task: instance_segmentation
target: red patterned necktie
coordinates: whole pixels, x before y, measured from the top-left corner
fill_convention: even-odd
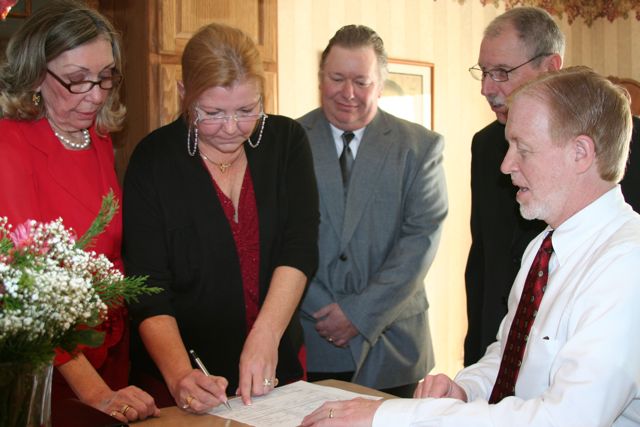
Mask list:
[[[538,309],[546,288],[548,276],[548,267],[553,248],[551,238],[552,230],[545,238],[535,257],[527,276],[518,307],[511,326],[501,362],[496,382],[490,396],[489,403],[499,403],[504,397],[514,395],[516,382],[523,357],[531,326],[537,314]]]

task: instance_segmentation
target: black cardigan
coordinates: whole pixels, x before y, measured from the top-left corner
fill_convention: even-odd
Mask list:
[[[140,370],[163,379],[144,347],[137,332],[139,323],[150,316],[169,315],[176,318],[182,339],[186,347],[195,349],[212,374],[224,376],[229,382],[228,391],[233,393],[238,383],[239,359],[247,335],[241,273],[233,236],[209,174],[198,155],[188,156],[186,144],[187,130],[183,119],[178,120],[155,131],[142,140],[132,155],[125,178],[123,203],[124,223],[124,242],[123,253],[127,275],[149,275],[147,284],[165,289],[161,294],[141,297],[139,302],[129,305],[132,318],[132,371]],[[261,143],[255,150],[245,142],[245,149],[254,187],[259,220],[260,246],[259,286],[262,305],[274,270],[277,266],[290,266],[302,271],[310,279],[318,263],[317,234],[319,220],[318,197],[311,153],[305,132],[296,122],[286,117],[270,115],[266,122]],[[297,357],[300,327],[295,315],[280,343],[277,375],[281,382],[301,378],[302,372]]]

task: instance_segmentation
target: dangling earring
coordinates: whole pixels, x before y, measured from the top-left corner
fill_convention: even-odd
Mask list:
[[[258,138],[256,143],[255,144],[252,142],[250,137],[248,138],[248,142],[250,146],[254,149],[258,147],[261,141],[265,124],[266,120],[268,116],[265,113],[262,118],[262,121],[260,130]]]
[[[41,94],[40,92],[34,92],[32,96],[32,100],[33,104],[37,107],[40,104],[42,99]]]
[[[188,154],[192,157],[194,157],[197,151],[198,147],[198,134],[197,119],[193,121],[193,123],[188,127],[187,144]],[[193,144],[191,144],[191,138],[192,126],[194,129],[194,133]]]

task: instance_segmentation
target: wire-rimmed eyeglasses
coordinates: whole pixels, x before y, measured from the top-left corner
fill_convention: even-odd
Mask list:
[[[259,106],[260,111],[256,113],[252,111],[248,112],[239,111],[231,115],[226,115],[222,112],[212,113],[208,113],[196,106],[195,108],[198,119],[198,123],[213,125],[220,125],[228,123],[231,119],[238,123],[245,123],[254,122],[266,116],[263,110],[261,101],[255,106]],[[252,110],[256,108],[254,106]]]
[[[60,77],[47,68],[47,72],[53,77],[64,87],[71,93],[78,94],[86,93],[93,89],[96,84],[103,90],[109,90],[119,85],[122,80],[122,75],[113,70],[111,76],[102,78],[97,81],[86,80],[67,83]]]
[[[509,73],[510,73],[539,58],[544,56],[548,56],[554,53],[542,53],[537,55],[525,62],[517,66],[510,69],[506,70],[502,68],[496,68],[488,70],[484,70],[477,65],[469,68],[469,72],[474,79],[482,81],[486,75],[489,75],[492,80],[496,82],[505,82],[509,80]]]

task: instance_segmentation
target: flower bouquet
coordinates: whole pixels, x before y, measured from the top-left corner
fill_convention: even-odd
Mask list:
[[[159,289],[145,287],[145,277],[126,277],[103,255],[85,249],[106,227],[118,209],[118,202],[111,191],[103,199],[101,210],[85,235],[78,239],[72,230],[65,228],[61,219],[46,223],[29,220],[15,227],[9,225],[6,218],[0,217],[0,366],[27,366],[33,371],[40,371],[51,364],[57,347],[73,354],[79,345],[98,346],[103,342],[103,333],[92,329],[106,319],[108,307],[118,306],[144,293],[157,293]],[[11,407],[19,404],[16,400],[16,388],[30,388],[22,384],[17,384],[14,377],[18,368],[0,371],[0,425],[24,425],[28,422],[8,419]],[[34,384],[33,389],[43,386]],[[50,384],[44,386],[46,392]]]

